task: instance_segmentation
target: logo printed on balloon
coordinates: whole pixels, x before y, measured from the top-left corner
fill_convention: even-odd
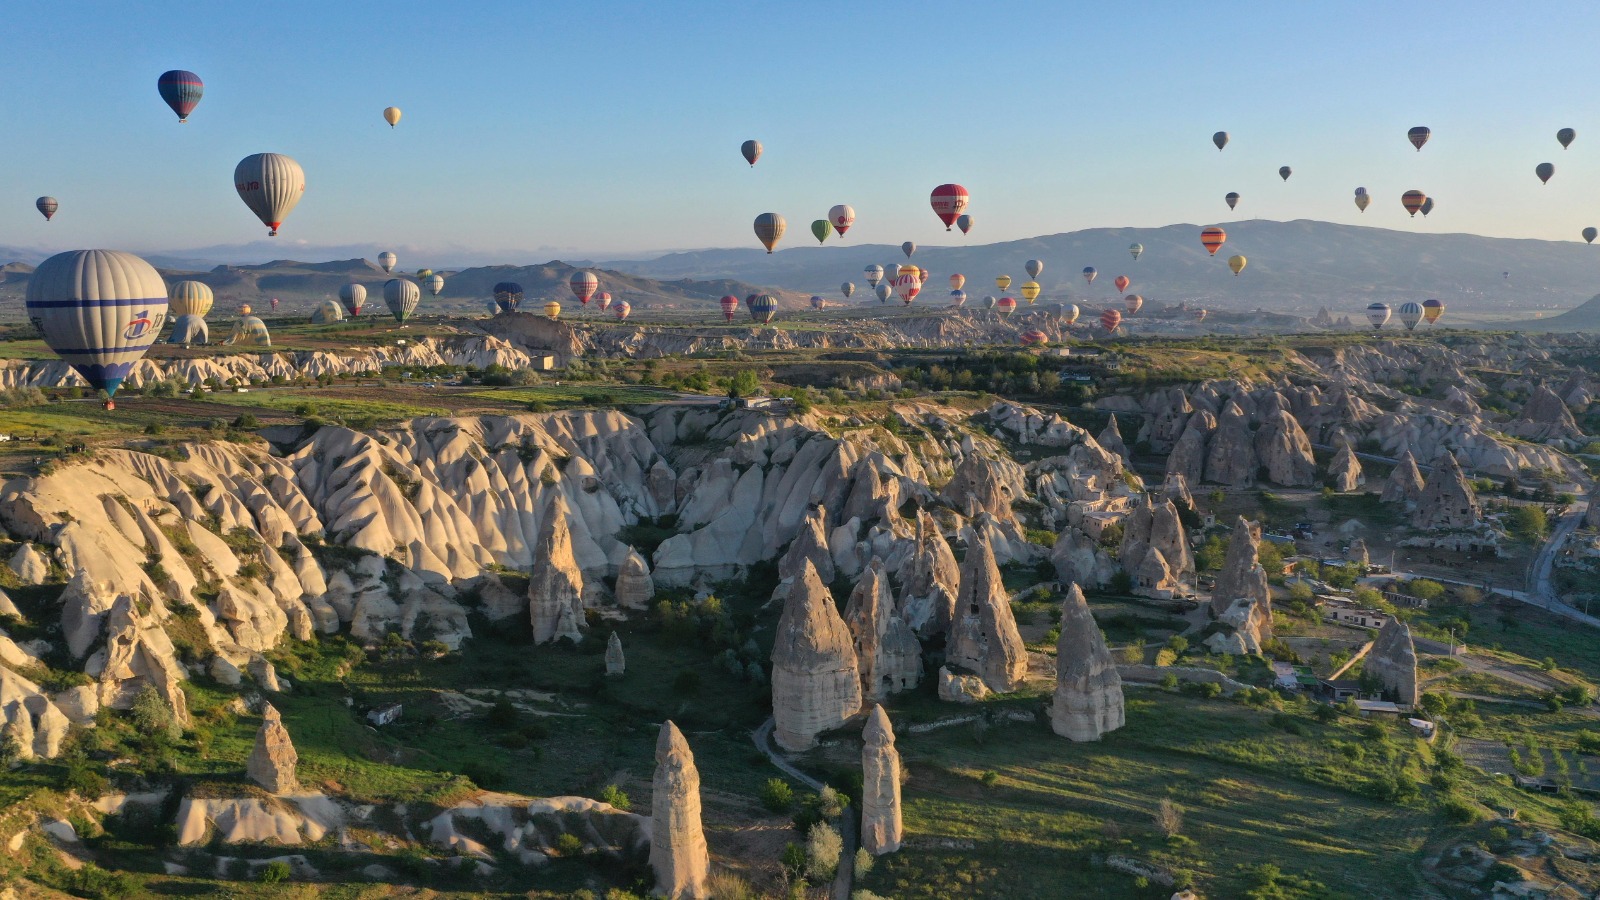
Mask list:
[[[142,310],[137,313],[134,318],[123,331],[123,337],[130,340],[139,338],[150,331],[153,323],[148,310]]]

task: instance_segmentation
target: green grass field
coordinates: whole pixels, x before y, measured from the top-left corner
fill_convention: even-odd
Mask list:
[[[483,399],[525,404],[537,402],[553,406],[593,405],[598,402],[606,405],[647,404],[679,399],[679,392],[654,387],[606,383],[579,383],[557,385],[551,384],[537,386],[482,390],[470,392],[468,396]]]

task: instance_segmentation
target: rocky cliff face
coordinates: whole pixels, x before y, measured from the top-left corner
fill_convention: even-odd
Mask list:
[[[1263,643],[1272,637],[1271,626],[1270,589],[1265,571],[1259,563],[1260,526],[1239,516],[1232,533],[1222,569],[1217,575],[1211,601],[1211,611],[1216,618],[1225,620],[1237,630],[1243,629],[1249,632],[1243,644],[1247,652],[1256,652]]]
[[[901,765],[894,734],[889,718],[881,705],[874,705],[863,733],[862,769],[863,773],[861,835],[861,846],[873,855],[883,855],[900,849],[903,833],[901,809]]]
[[[656,750],[656,768],[653,781],[652,799],[650,864],[655,876],[653,895],[679,900],[697,900],[708,896],[709,857],[701,816],[700,777],[688,744],[674,723],[668,720],[661,725]]]
[[[583,577],[574,557],[568,523],[571,513],[562,495],[555,493],[540,532],[530,579],[528,598],[534,642],[543,644],[559,639],[566,639],[575,643],[581,640],[584,621]]]
[[[1348,442],[1342,442],[1338,451],[1330,462],[1328,470],[1328,478],[1333,490],[1340,492],[1353,492],[1365,484],[1365,476],[1354,450]]]
[[[881,560],[874,558],[852,592],[844,616],[853,637],[864,701],[878,702],[892,693],[914,688],[921,678],[921,646],[910,626],[896,612],[888,578]]]
[[[1134,592],[1143,596],[1169,598],[1181,591],[1185,579],[1192,578],[1194,569],[1185,528],[1173,503],[1164,498],[1158,502],[1148,495],[1144,495],[1123,523],[1124,530],[1119,555],[1120,561],[1132,578]]]
[[[1124,705],[1121,679],[1080,588],[1073,583],[1064,599],[1057,649],[1056,666],[1057,682],[1049,712],[1053,731],[1073,741],[1095,741],[1105,734],[1124,725]]]
[[[833,599],[808,561],[791,587],[778,626],[772,657],[772,691],[776,742],[786,750],[799,751],[811,748],[820,732],[841,725],[861,709],[862,693],[855,646],[849,629],[837,611]]]
[[[1401,455],[1398,463],[1391,472],[1380,498],[1382,502],[1395,502],[1410,505],[1415,504],[1421,497],[1426,485],[1413,454],[1408,450]]]
[[[978,676],[990,690],[1003,693],[1015,689],[1026,677],[1026,651],[1016,625],[993,553],[987,541],[979,540],[968,547],[961,571],[961,584],[947,657],[951,665],[961,667]]]

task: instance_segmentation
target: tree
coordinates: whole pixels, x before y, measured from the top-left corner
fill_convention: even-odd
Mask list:
[[[1437,600],[1442,597],[1445,591],[1443,585],[1433,580],[1422,578],[1417,578],[1408,582],[1406,588],[1408,593],[1425,601],[1430,602]]]
[[[1535,543],[1543,540],[1549,529],[1548,517],[1541,507],[1529,505],[1513,507],[1507,519],[1507,527],[1510,534],[1519,541],[1526,543]]]
[[[793,790],[789,784],[780,778],[770,778],[763,788],[760,799],[763,806],[775,813],[784,813],[789,811],[793,804],[794,798]]]
[[[813,879],[820,881],[831,879],[836,871],[842,855],[843,843],[839,832],[826,822],[819,822],[812,826],[807,835],[806,854],[806,874]]]
[[[157,741],[169,742],[177,740],[182,735],[182,728],[176,720],[172,709],[153,686],[147,684],[137,693],[130,709],[130,714],[137,732]]]
[[[728,380],[728,395],[733,398],[748,397],[760,390],[760,380],[753,370],[746,369],[738,372]]]
[[[1164,797],[1158,804],[1153,816],[1153,820],[1156,828],[1162,835],[1170,839],[1179,835],[1182,831],[1184,810],[1181,806]]]

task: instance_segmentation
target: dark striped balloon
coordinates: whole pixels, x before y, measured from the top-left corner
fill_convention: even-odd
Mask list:
[[[777,308],[776,300],[768,294],[754,294],[749,300],[750,312],[753,320],[760,324],[770,323],[776,314]]]
[[[494,285],[493,290],[495,301],[501,312],[515,312],[524,298],[524,292],[522,287],[519,283],[511,282],[501,282]]]
[[[204,86],[199,76],[186,70],[172,70],[164,73],[158,78],[158,90],[162,99],[178,115],[180,123],[185,122],[202,98]]]

